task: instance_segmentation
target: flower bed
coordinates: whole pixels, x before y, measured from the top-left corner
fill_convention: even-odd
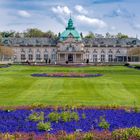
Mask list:
[[[78,78],[83,78],[86,77],[84,78],[89,77],[98,77],[103,75],[101,74],[92,74],[78,73],[74,73],[70,72],[72,73],[47,73],[37,74],[33,74],[30,76],[37,77],[65,77]]]
[[[47,108],[45,109],[41,109],[27,110],[23,109],[17,110],[1,110],[0,113],[0,132],[3,133],[8,133],[6,132],[13,133],[18,132],[29,133],[33,132],[37,134],[43,134],[47,131],[52,134],[56,134],[60,131],[64,131],[69,134],[77,131],[86,132],[96,130],[100,131],[105,129],[111,131],[113,131],[120,128],[130,128],[136,126],[136,127],[140,127],[140,113],[136,113],[133,111],[127,112],[124,110],[108,110],[88,109],[79,109],[69,110],[71,114],[73,112],[73,118],[69,119],[66,119],[67,116],[69,118],[68,114],[65,114],[69,111],[60,109],[56,110],[51,108]],[[51,126],[50,125],[51,129],[45,130],[41,129],[43,130],[38,129],[38,124],[39,122],[43,122],[45,123],[49,122]],[[41,116],[37,115],[38,119],[32,119],[35,117],[31,116],[34,111],[38,114],[42,113],[44,117],[42,118]],[[61,117],[57,117],[60,119],[57,119],[55,115],[50,114],[54,117],[52,119],[49,114],[53,112],[57,113],[61,115]],[[106,128],[105,126],[106,124],[110,124],[108,126],[110,127]],[[101,121],[101,117],[103,117],[105,121]],[[77,116],[78,113],[78,118]],[[62,119],[65,118],[64,120]]]

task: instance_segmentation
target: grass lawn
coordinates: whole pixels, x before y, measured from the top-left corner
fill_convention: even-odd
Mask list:
[[[115,105],[133,105],[134,101],[135,101],[137,105],[140,105],[140,71],[122,66],[114,66],[84,67],[75,68],[73,67],[58,67],[36,66],[12,66],[8,68],[0,68],[0,105],[27,105],[37,103],[41,103],[51,105],[79,104],[88,105],[110,105],[108,104]],[[33,77],[29,76],[34,73],[47,73],[50,72],[73,72],[94,73],[98,73],[105,75],[101,77],[91,78],[59,78]]]

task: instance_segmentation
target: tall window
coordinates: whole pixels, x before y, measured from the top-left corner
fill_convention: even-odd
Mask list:
[[[21,54],[21,60],[26,60],[25,54]]]
[[[33,55],[32,54],[28,54],[28,58],[29,60],[33,60]]]
[[[48,52],[49,51],[45,50],[44,55],[44,60],[48,60]]]
[[[101,56],[101,62],[105,62],[105,55],[103,53]]]
[[[95,53],[93,56],[93,62],[97,62],[97,55]]]
[[[41,60],[41,55],[39,50],[37,50],[36,55],[36,60]]]
[[[31,62],[33,60],[33,56],[32,51],[30,48],[29,51],[28,58]]]
[[[21,59],[22,61],[26,60],[25,52],[22,48],[21,53]]]
[[[40,53],[37,53],[36,56],[36,60],[41,60],[41,56]]]
[[[54,61],[56,58],[56,53],[54,49],[53,49],[51,57]]]
[[[108,61],[111,62],[113,61],[113,56],[114,55],[110,54],[108,56]]]
[[[89,59],[89,52],[87,48],[86,53],[86,59]]]

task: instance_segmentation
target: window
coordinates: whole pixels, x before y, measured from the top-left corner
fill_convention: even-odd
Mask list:
[[[52,55],[52,59],[56,59],[56,54],[54,52]]]
[[[45,49],[44,54],[44,60],[47,60],[48,58],[48,53],[47,49]]]
[[[105,62],[105,55],[101,55],[101,62]]]
[[[33,55],[31,54],[29,54],[28,57],[29,60],[33,60]]]
[[[23,48],[21,51],[21,58],[22,62],[24,60],[26,60],[25,52]]]
[[[41,55],[39,49],[37,49],[36,56],[36,60],[41,60]]]
[[[26,60],[25,54],[21,54],[21,60]]]
[[[93,62],[97,62],[97,55],[95,53],[93,56]]]
[[[29,52],[28,55],[28,60],[33,60],[33,56],[31,48],[30,48],[28,52]]]
[[[54,48],[52,52],[51,58],[54,60],[56,59],[56,53]]]
[[[44,55],[44,60],[47,60],[48,58],[48,54],[46,52]]]
[[[108,55],[108,61],[111,62],[113,61],[113,55]]]
[[[36,60],[41,60],[41,56],[40,53],[37,53],[36,56]]]

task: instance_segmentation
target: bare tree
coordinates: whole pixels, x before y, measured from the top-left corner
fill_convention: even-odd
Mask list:
[[[133,48],[129,49],[128,54],[129,55],[131,56],[134,55],[140,56],[140,47],[135,47],[137,48]]]
[[[8,58],[12,57],[14,53],[12,49],[10,47],[0,46],[0,59],[3,60],[4,58]]]

